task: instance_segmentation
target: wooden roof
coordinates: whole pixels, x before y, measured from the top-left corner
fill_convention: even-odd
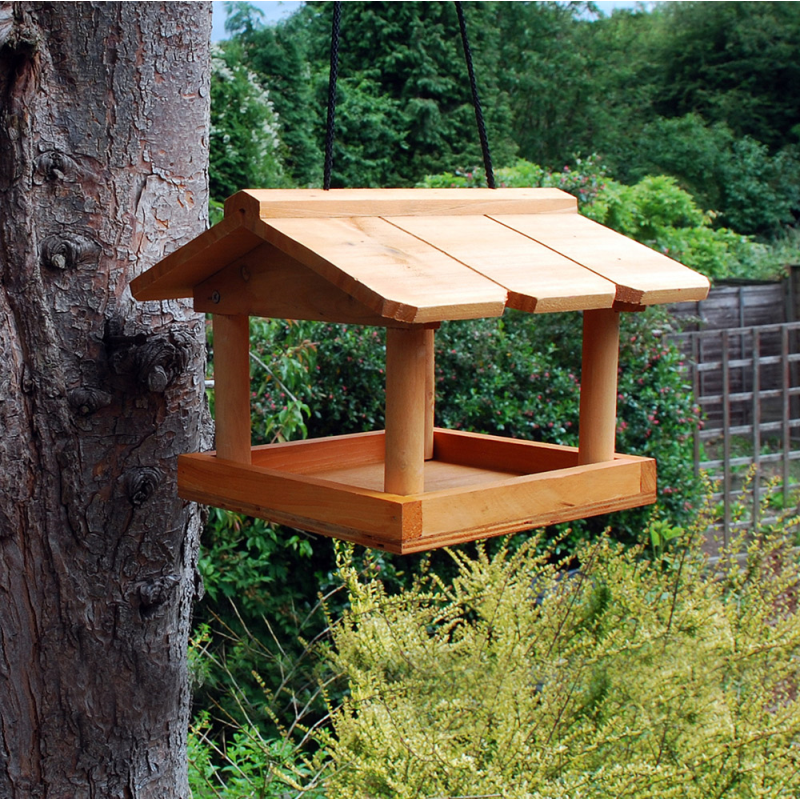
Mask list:
[[[603,308],[634,309],[653,304],[703,300],[709,289],[708,279],[669,258],[579,215],[575,198],[557,189],[359,189],[351,190],[245,190],[227,199],[224,219],[132,281],[132,294],[141,301],[193,296],[197,310],[373,324],[415,324],[500,315],[506,306],[536,313]]]

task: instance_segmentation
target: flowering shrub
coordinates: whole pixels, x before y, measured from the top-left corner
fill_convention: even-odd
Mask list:
[[[622,549],[605,539],[579,547],[574,561],[558,563],[553,552],[538,552],[534,541],[513,551],[504,547],[492,559],[482,550],[474,560],[452,551],[456,577],[448,582],[423,569],[408,592],[388,594],[378,576],[360,574],[350,563],[352,547],[339,547],[340,571],[350,597],[349,609],[334,627],[330,661],[347,683],[345,702],[331,709],[331,727],[316,734],[325,751],[318,757],[325,795],[340,797],[787,797],[800,792],[800,699],[796,690],[800,661],[800,613],[795,599],[800,588],[796,557],[785,547],[785,533],[753,532],[743,563],[735,557],[745,540],[737,541],[714,570],[709,568],[698,545],[709,519],[703,515],[670,556],[647,562],[641,549]]]
[[[566,165],[560,170],[549,170],[523,159],[518,159],[512,166],[499,168],[494,171],[497,186],[504,188],[546,187],[562,189],[577,197],[582,210],[586,213],[585,207],[593,204],[608,179],[605,168],[597,155],[592,155],[585,158],[576,158],[573,166]],[[484,170],[477,167],[471,170],[459,170],[428,176],[418,185],[431,188],[443,188],[454,187],[465,188],[486,187],[486,179]]]
[[[209,176],[211,196],[220,201],[242,188],[255,187],[282,186],[286,184],[279,132],[279,120],[267,92],[259,82],[259,78],[241,63],[241,50],[233,43],[212,46],[211,71],[211,91],[212,107],[209,144],[212,169]]]

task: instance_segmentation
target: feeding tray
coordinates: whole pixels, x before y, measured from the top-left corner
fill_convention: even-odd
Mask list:
[[[555,189],[413,190],[247,190],[228,199],[223,220],[133,281],[131,290],[140,301],[193,296],[195,309],[213,314],[217,439],[217,452],[180,456],[178,476],[180,496],[397,553],[408,553],[647,504],[655,501],[656,473],[654,460],[614,453],[620,311],[638,310],[652,304],[704,299],[709,281],[674,261],[579,215],[574,197]],[[434,329],[443,321],[501,315],[507,306],[528,312],[583,311],[584,340],[578,449],[434,428]],[[386,326],[386,431],[254,447],[250,445],[249,315]]]
[[[409,496],[383,492],[385,435],[384,431],[254,447],[250,466],[219,459],[212,453],[179,456],[179,485],[185,498],[398,554],[406,554],[652,503],[656,496],[656,472],[654,459],[615,454],[611,462],[579,466],[577,448],[435,429],[433,458],[424,462],[424,491]]]

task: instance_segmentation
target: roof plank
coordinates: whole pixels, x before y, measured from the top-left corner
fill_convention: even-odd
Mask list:
[[[387,319],[361,303],[270,243],[262,241],[261,245],[228,265],[194,288],[194,307],[196,311],[233,315],[241,314],[275,319],[312,320],[362,325],[407,327],[406,324]]]
[[[507,306],[524,311],[541,313],[613,307],[616,294],[616,285],[557,252],[486,216],[450,217],[419,216],[415,217],[386,217],[387,221],[423,240],[509,290]]]
[[[264,238],[382,316],[402,322],[425,323],[449,320],[497,316],[503,314],[507,294],[505,289],[428,244],[380,218],[358,217],[345,219],[337,218],[307,219],[299,218],[262,220]]]
[[[244,256],[267,243],[278,249],[264,261],[265,274],[275,275],[280,261],[281,291],[294,291],[293,269],[298,281],[314,281],[313,302],[287,300],[285,305],[325,319],[347,307],[349,316],[407,325],[500,315],[506,304],[532,313],[610,307],[633,310],[644,305],[704,299],[710,284],[705,277],[652,250],[577,214],[575,198],[556,189],[356,189],[352,190],[243,190],[227,200],[225,219],[133,280],[131,290],[138,300],[156,300],[205,295],[199,286]],[[325,281],[332,285],[330,309],[325,306]],[[270,297],[258,308],[284,308]],[[246,290],[238,291],[239,303],[250,303]],[[347,294],[356,304],[352,310],[337,291]],[[227,270],[226,287],[233,286]]]
[[[660,253],[580,215],[569,216],[553,215],[493,215],[493,219],[560,253],[617,285],[616,303],[628,305],[647,305],[688,301],[705,298],[709,289],[709,282],[707,278]]]
[[[473,215],[511,213],[577,213],[577,202],[574,196],[555,188],[470,189],[447,188],[443,189],[334,189],[327,191],[316,189],[249,189],[238,192],[225,201],[225,216],[240,214],[264,219],[301,217],[308,218],[441,215]]]

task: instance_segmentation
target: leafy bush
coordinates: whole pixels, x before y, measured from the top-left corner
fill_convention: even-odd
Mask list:
[[[280,187],[286,185],[279,133],[279,121],[267,92],[259,83],[257,76],[243,65],[241,48],[227,42],[224,47],[214,46],[212,53],[211,93],[212,111],[210,134],[210,159],[213,167],[209,175],[211,196],[219,202],[242,188]]]
[[[598,156],[591,156],[555,172],[519,159],[513,166],[496,170],[498,185],[509,187],[554,187],[569,192],[577,198],[579,210],[584,215],[669,256],[715,280],[730,278],[770,279],[780,275],[787,262],[785,253],[728,228],[712,226],[717,215],[713,212],[704,212],[691,194],[680,187],[677,179],[664,175],[646,176],[633,185],[627,185],[611,180]],[[485,185],[484,171],[477,168],[428,176],[421,185],[429,187],[472,187]]]
[[[631,187],[608,180],[598,195],[592,215],[594,219],[669,256],[715,280],[734,277],[747,277],[751,279],[771,278],[780,273],[785,263],[765,245],[754,242],[751,237],[742,235],[726,228],[711,228],[713,214],[703,212],[689,193],[680,188],[674,177],[662,176],[647,176]]]
[[[503,547],[492,559],[481,550],[475,560],[451,551],[458,575],[449,583],[422,569],[411,590],[389,595],[378,577],[362,577],[350,564],[352,547],[339,547],[340,569],[351,605],[334,629],[330,660],[346,679],[349,693],[340,707],[330,709],[332,728],[317,734],[334,769],[324,788],[330,796],[675,797],[794,797],[800,790],[800,705],[797,690],[800,662],[797,557],[786,548],[784,533],[758,532],[748,544],[744,562],[727,550],[716,569],[711,569],[699,550],[699,539],[709,520],[702,515],[682,547],[667,557],[646,561],[642,549],[622,549],[605,539],[579,547],[575,562],[555,561],[553,552],[538,552],[535,539],[514,551]]]
[[[233,732],[228,739],[216,741],[207,714],[201,714],[190,728],[188,739],[189,780],[192,797],[203,798],[285,797],[302,793],[306,796],[314,796],[303,792],[303,784],[308,782],[311,771],[303,755],[288,737],[267,738],[252,724],[243,726]]]
[[[664,173],[674,177],[705,207],[717,211],[717,222],[744,234],[775,235],[784,225],[792,223],[800,208],[800,160],[795,146],[788,145],[773,154],[765,144],[749,136],[737,137],[726,123],[719,122],[710,126],[699,114],[691,113],[681,117],[656,119],[644,126],[635,150],[625,165],[627,179],[634,181],[653,173]]]

